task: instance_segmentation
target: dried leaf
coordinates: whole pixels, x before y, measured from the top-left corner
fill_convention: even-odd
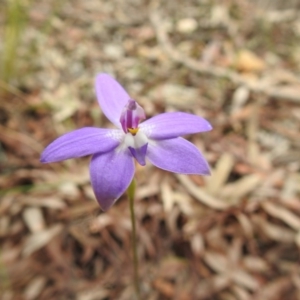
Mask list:
[[[254,53],[246,49],[242,49],[238,54],[236,62],[236,69],[240,71],[247,72],[259,72],[265,69],[265,62]]]
[[[216,199],[195,185],[187,176],[183,175],[176,175],[176,176],[179,180],[185,187],[192,196],[193,196],[202,203],[212,208],[220,210],[223,210],[229,206],[225,203],[217,199]]]
[[[219,292],[224,289],[230,285],[231,281],[229,278],[224,275],[215,275],[208,279],[200,282],[199,283],[197,287],[196,294],[199,300],[200,299],[204,299],[213,295]]]
[[[265,272],[269,270],[269,267],[267,263],[263,258],[252,256],[246,256],[243,261],[244,264],[247,269],[254,272]]]
[[[192,236],[190,240],[191,246],[193,253],[197,256],[201,256],[204,252],[204,241],[202,235],[201,235],[198,233],[196,233],[196,234]]]
[[[158,279],[153,282],[153,287],[158,290],[161,294],[167,297],[173,297],[175,292],[174,287],[171,283],[161,279]]]
[[[29,207],[31,208],[26,208],[23,213],[23,217],[25,222],[31,233],[36,233],[45,229],[46,226],[45,223],[42,211],[40,208],[36,207]]]
[[[228,273],[226,271],[230,269],[227,258],[223,255],[211,251],[205,253],[204,258],[205,262],[216,272]]]
[[[239,300],[251,300],[252,298],[250,294],[243,288],[239,286],[235,285],[232,288],[233,291]]]
[[[47,245],[52,238],[60,233],[63,229],[63,225],[59,224],[56,224],[49,228],[38,232],[31,235],[27,238],[23,248],[23,252],[22,252],[24,256],[29,256],[29,255]]]
[[[292,243],[294,240],[294,233],[286,228],[271,223],[258,216],[256,216],[251,219],[257,224],[259,230],[261,231],[273,240],[278,241],[284,243]]]
[[[177,24],[176,28],[179,32],[184,33],[190,33],[196,30],[196,29],[198,25],[196,20],[192,18],[183,18],[185,19],[180,19]]]
[[[230,173],[231,172],[234,165],[234,159],[232,155],[228,153],[224,153],[217,162],[215,170],[212,171],[212,176],[208,182],[207,191],[212,195],[218,195],[222,187],[223,187],[227,180]]]
[[[231,272],[232,279],[238,284],[241,286],[246,288],[251,291],[257,291],[260,286],[259,282],[255,278],[255,277],[248,273],[244,271],[237,269]]]
[[[103,288],[99,287],[95,289],[89,289],[83,292],[78,293],[76,300],[103,300],[109,297],[109,291]]]
[[[227,184],[223,189],[221,193],[223,197],[230,198],[230,203],[234,204],[238,202],[241,198],[245,196],[260,185],[262,181],[263,177],[261,175],[257,174],[253,174],[246,176],[231,184]]]
[[[161,187],[162,199],[165,212],[168,213],[172,210],[173,206],[175,203],[172,190],[169,184],[166,180],[164,180],[161,185]]]
[[[291,283],[289,278],[287,277],[279,277],[272,281],[267,283],[265,286],[260,288],[260,289],[255,296],[255,299],[283,299],[285,298],[284,294],[291,288]]]
[[[30,283],[26,288],[24,292],[25,299],[28,300],[39,299],[36,297],[38,297],[45,286],[47,281],[48,280],[44,277],[40,276],[31,281]]]
[[[262,203],[262,206],[266,212],[270,214],[270,215],[279,219],[288,225],[292,228],[296,230],[300,230],[300,217],[299,217],[288,210],[281,206],[276,205],[269,201],[267,202]]]

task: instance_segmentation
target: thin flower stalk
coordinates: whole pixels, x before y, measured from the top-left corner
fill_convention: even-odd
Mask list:
[[[139,268],[137,249],[137,244],[136,225],[136,221],[134,209],[135,185],[136,187],[135,180],[133,180],[128,188],[127,193],[128,191],[129,203],[131,220],[132,228],[132,251],[133,255],[134,273],[134,282],[136,294],[139,300],[140,297],[140,287],[139,276],[138,272]]]

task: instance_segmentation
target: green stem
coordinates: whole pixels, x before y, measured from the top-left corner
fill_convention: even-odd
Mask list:
[[[134,178],[128,188],[128,194],[130,206],[130,210],[132,227],[132,250],[133,254],[134,272],[134,281],[137,298],[140,299],[140,289],[139,285],[138,264],[137,247],[136,228],[135,220],[134,205],[135,187],[135,183]]]

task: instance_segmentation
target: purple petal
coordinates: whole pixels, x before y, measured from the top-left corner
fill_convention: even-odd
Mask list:
[[[121,114],[123,109],[128,102],[130,98],[128,94],[124,89],[117,81],[107,74],[98,74],[95,80],[95,86],[98,102],[103,112],[108,119],[115,125],[119,128],[121,127],[120,120]]]
[[[55,162],[73,158],[85,156],[100,152],[106,152],[111,150],[118,146],[123,135],[122,131],[115,129],[106,129],[89,127],[85,127],[68,133],[54,140],[51,144],[46,147],[41,156],[41,162],[46,163]]]
[[[153,141],[148,144],[148,148],[147,157],[153,165],[165,170],[176,173],[187,174],[209,175],[210,171],[208,163],[200,152],[193,144],[182,138],[176,138],[174,139],[165,140],[157,141]]]
[[[133,178],[134,174],[134,161],[128,150],[123,151],[117,150],[112,151],[102,154],[95,154],[92,158],[90,166],[90,171],[91,183],[96,197],[99,204],[101,208],[105,211],[110,208],[121,195],[125,192]]]
[[[212,129],[212,127],[208,121],[200,117],[195,115],[182,112],[174,112],[170,113],[164,113],[151,118],[143,122],[139,126],[148,137],[154,139],[169,139],[188,134],[192,134],[194,133],[208,131]]]
[[[146,165],[145,156],[146,158],[147,148],[148,144],[146,144],[138,148],[128,147],[132,155],[137,161],[140,165],[144,166]]]

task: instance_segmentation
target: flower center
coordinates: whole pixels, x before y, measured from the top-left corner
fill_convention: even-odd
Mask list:
[[[133,157],[137,160],[139,164],[144,165],[146,164],[145,160],[147,149],[148,144],[148,140],[147,136],[143,132],[139,130],[138,126],[141,120],[145,119],[145,114],[143,108],[134,100],[130,99],[123,109],[121,115],[120,120],[122,128],[125,133],[125,137],[124,142],[126,146],[129,150]]]
[[[128,132],[130,132],[134,137],[136,135],[139,130],[138,126],[137,128],[127,128]]]
[[[128,103],[125,106],[122,111],[120,119],[123,131],[126,133],[130,132],[132,135],[136,135],[138,131],[138,124],[139,124],[141,120],[145,119],[145,114],[143,109],[135,100],[129,99]]]

